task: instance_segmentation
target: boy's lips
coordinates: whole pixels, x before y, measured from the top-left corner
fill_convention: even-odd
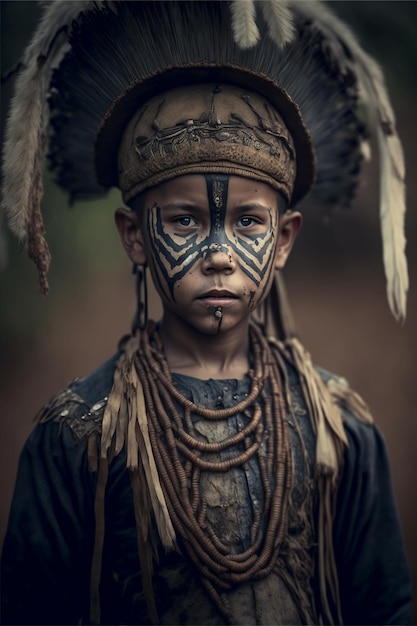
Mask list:
[[[209,306],[226,306],[230,304],[239,298],[235,294],[227,290],[223,290],[213,289],[201,295],[197,299],[202,301],[205,304]]]

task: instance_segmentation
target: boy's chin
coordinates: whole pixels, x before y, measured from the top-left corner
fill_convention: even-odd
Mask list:
[[[225,334],[231,331],[240,329],[245,333],[247,329],[248,319],[240,319],[238,320],[226,313],[222,317],[218,316],[207,317],[206,319],[202,319],[197,322],[194,319],[191,323],[188,319],[187,324],[192,327],[195,333],[207,337]]]

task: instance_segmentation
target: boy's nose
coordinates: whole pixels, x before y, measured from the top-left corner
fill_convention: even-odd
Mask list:
[[[228,245],[217,243],[213,243],[202,253],[203,261],[203,271],[207,272],[220,271],[233,271],[235,268],[235,259]]]

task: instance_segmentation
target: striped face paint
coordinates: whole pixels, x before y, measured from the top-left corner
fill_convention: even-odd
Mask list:
[[[147,229],[152,252],[153,273],[157,288],[171,301],[175,303],[175,287],[187,273],[194,271],[196,265],[203,260],[209,262],[215,254],[222,253],[235,262],[243,273],[249,280],[244,287],[249,307],[254,308],[263,297],[270,283],[269,279],[274,270],[275,249],[277,241],[275,234],[278,224],[278,210],[264,207],[267,214],[262,228],[256,229],[257,234],[249,234],[254,231],[244,226],[252,220],[250,207],[238,213],[238,208],[232,210],[228,207],[231,203],[228,197],[229,177],[224,175],[206,175],[208,213],[207,226],[197,224],[199,218],[185,215],[188,211],[184,208],[184,217],[179,218],[182,228],[175,229],[164,222],[164,213],[156,201],[147,211]],[[196,227],[186,229],[188,222]]]

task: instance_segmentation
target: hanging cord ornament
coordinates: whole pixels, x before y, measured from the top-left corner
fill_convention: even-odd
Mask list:
[[[132,326],[132,334],[134,334],[137,329],[144,329],[148,321],[148,298],[147,275],[147,265],[138,265],[134,264],[132,270],[134,275],[136,275],[136,285],[137,311]]]

